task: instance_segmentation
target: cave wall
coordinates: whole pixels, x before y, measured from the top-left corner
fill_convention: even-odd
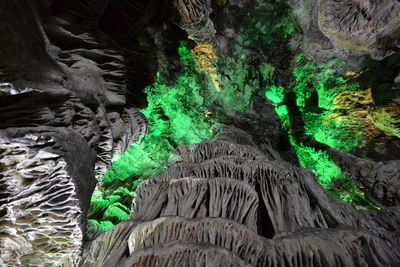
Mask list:
[[[272,160],[263,154],[255,147],[237,142],[246,140],[246,134],[236,129],[229,128],[227,136],[236,136],[232,139],[223,134],[221,141],[207,142],[188,147],[180,147],[176,152],[182,156],[182,161],[169,167],[165,172],[142,184],[136,192],[133,202],[131,220],[121,223],[111,230],[102,234],[89,244],[80,262],[80,266],[127,266],[138,265],[165,266],[169,264],[182,264],[186,266],[283,266],[287,264],[292,266],[396,266],[399,262],[399,236],[396,230],[399,224],[399,210],[395,208],[388,208],[379,212],[375,211],[359,211],[350,205],[337,201],[317,183],[311,172]]]
[[[126,105],[125,63],[123,55],[113,41],[97,30],[93,18],[75,15],[72,10],[63,9],[63,13],[58,12],[57,7],[46,1],[2,1],[1,6],[1,87],[0,99],[1,103],[1,184],[2,220],[1,257],[3,264],[30,265],[56,265],[73,266],[80,257],[90,198],[97,181],[109,166],[113,155],[123,153],[129,144],[146,130],[137,109]],[[101,13],[102,6],[87,5]]]
[[[396,115],[399,93],[398,63],[400,7],[398,1],[289,1],[290,9],[285,3],[237,0],[115,1],[109,0],[93,1],[4,0],[0,4],[0,231],[0,266],[166,266],[170,265],[209,266],[400,266],[399,157],[398,121],[394,118],[389,132],[374,130],[376,134],[362,147],[344,152],[320,143],[306,136],[299,108],[295,104],[292,70],[296,67],[295,57],[303,52],[311,63],[323,63],[336,58],[343,59],[355,74],[358,83],[372,86],[370,104],[349,94],[350,100],[338,108],[337,114],[355,111],[365,112],[365,106],[376,112],[375,103],[388,114]],[[214,139],[190,145],[174,145],[175,163],[161,167],[163,172],[142,183],[127,199],[131,212],[128,218],[103,234],[86,222],[91,196],[96,186],[105,192],[125,186],[124,181],[116,181],[108,187],[101,183],[102,176],[112,167],[112,163],[136,142],[140,142],[149,131],[148,119],[139,111],[147,105],[144,87],[154,83],[172,84],[184,70],[176,52],[180,40],[186,40],[197,54],[197,72],[209,75],[210,84],[222,91],[241,79],[247,90],[253,90],[251,97],[214,105],[214,110],[205,114],[218,120],[221,130]],[[299,167],[296,153],[290,142],[291,137],[325,153],[347,175],[353,178],[359,194],[380,203],[375,210],[337,200],[317,182],[318,178],[310,171]],[[253,88],[265,89],[267,84],[262,67],[267,63],[274,67],[274,81],[284,89],[284,104],[288,106],[294,135],[283,125],[275,111],[278,105]],[[244,113],[233,109],[250,99],[252,103]],[[212,65],[219,58],[229,58],[220,67]],[[319,108],[311,97],[307,100],[314,110]],[[104,220],[104,210],[93,214]],[[241,72],[246,73],[244,78],[232,77]],[[132,182],[139,177],[131,176],[125,183]],[[343,75],[347,69],[336,67]],[[362,72],[368,66],[372,72]]]

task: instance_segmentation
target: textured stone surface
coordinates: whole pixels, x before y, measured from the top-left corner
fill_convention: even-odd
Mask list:
[[[76,17],[68,15],[68,9],[56,16],[51,15],[52,10],[41,7],[41,12],[44,18],[37,17],[34,5],[25,1],[20,4],[12,1],[4,1],[3,6],[3,26],[4,34],[1,35],[3,46],[0,57],[4,63],[1,68],[3,85],[2,108],[2,114],[6,119],[2,127],[16,127],[46,125],[67,127],[72,128],[84,136],[92,148],[97,152],[96,177],[100,177],[110,165],[113,154],[122,154],[131,142],[146,132],[145,122],[143,116],[139,115],[137,109],[124,107],[126,103],[126,78],[124,57],[118,50],[119,48],[98,31],[95,24],[87,17],[88,23],[82,28],[77,28],[74,22],[80,17],[79,12]],[[35,50],[26,48],[28,40],[34,46]],[[15,54],[21,55],[10,60],[9,55]],[[26,20],[17,19],[25,13]],[[16,10],[21,11],[15,16],[11,16]],[[12,89],[19,94],[11,96]],[[25,57],[30,59],[28,63],[24,62]],[[15,114],[10,119],[9,112]],[[33,21],[28,23],[28,17]]]
[[[199,44],[212,43],[217,51],[229,57],[231,45],[241,26],[239,21],[248,11],[244,6],[248,1],[234,0],[217,2],[208,0],[145,1],[87,0],[51,1],[3,0],[0,4],[0,266],[298,266],[400,266],[399,160],[372,162],[332,150],[327,152],[343,170],[355,177],[358,185],[386,206],[381,210],[358,210],[352,206],[336,200],[316,182],[310,171],[297,168],[283,161],[283,151],[289,153],[288,142],[281,142],[283,134],[272,105],[266,104],[264,96],[256,96],[252,113],[244,115],[230,110],[223,118],[223,123],[237,126],[227,126],[218,140],[176,148],[175,153],[183,159],[140,186],[133,201],[131,218],[84,244],[86,213],[96,180],[109,168],[112,160],[122,154],[131,143],[147,133],[146,120],[138,110],[144,105],[143,88],[152,83],[157,70],[163,73],[170,83],[182,71],[175,52],[179,42],[188,36]],[[337,57],[352,58],[354,65],[360,66],[361,55],[371,55],[378,60],[398,50],[399,26],[399,4],[394,1],[303,1],[291,0],[304,33],[304,51],[318,61]],[[276,68],[280,78],[289,76],[289,62],[284,69]],[[261,60],[267,62],[266,55],[260,54]]]
[[[370,194],[386,206],[400,206],[400,160],[394,160],[383,162],[373,162],[362,159],[356,157],[333,149],[329,149],[328,152],[331,157],[340,168],[345,171],[353,177],[354,177],[358,187],[365,189]]]
[[[398,51],[400,34],[400,4],[396,1],[383,1],[365,0],[357,1],[353,0],[339,1],[330,0],[316,1],[304,0],[298,1],[294,0],[289,2],[295,10],[300,24],[304,32],[304,48],[306,53],[317,60],[325,60],[331,58],[338,57],[352,59],[356,65],[360,55],[370,55],[376,59],[382,59]]]
[[[285,264],[292,266],[385,266],[395,266],[400,263],[400,237],[398,229],[400,222],[400,210],[397,206],[377,211],[359,211],[348,204],[337,201],[315,181],[315,177],[310,172],[261,156],[256,148],[235,143],[236,138],[229,139],[225,137],[225,141],[209,142],[179,149],[182,153],[184,162],[177,163],[158,176],[143,183],[137,191],[133,203],[132,216],[133,220],[120,225],[115,229],[101,235],[91,243],[81,262],[84,267],[96,261],[94,255],[105,253],[109,255],[107,259],[96,262],[97,266],[105,266],[110,263],[109,259],[118,266],[137,264],[150,264],[156,266],[165,266],[180,259],[181,264],[191,266],[196,263],[202,266],[222,266],[233,264],[256,266],[281,266]],[[112,243],[124,249],[124,255],[104,243],[112,236]],[[233,262],[227,262],[225,256],[227,252]],[[209,255],[203,263],[203,255]]]
[[[0,164],[1,168],[0,188],[1,216],[0,221],[1,227],[0,256],[7,266],[15,265],[26,266],[71,266],[77,263],[80,256],[82,244],[82,238],[86,213],[89,203],[87,196],[92,193],[95,183],[93,168],[86,168],[94,165],[94,155],[82,137],[72,131],[48,128],[39,134],[30,134],[28,130],[22,129],[8,133],[4,131],[0,131]]]
[[[96,22],[106,2],[73,4],[60,11],[56,4],[45,1],[1,1],[0,6],[0,39],[2,44],[0,51],[0,127],[0,166],[1,200],[0,222],[0,253],[2,264],[9,266],[74,266],[80,258],[86,221],[86,214],[96,181],[110,166],[112,158],[122,154],[130,143],[146,133],[146,121],[136,108],[126,106],[126,81],[125,60],[120,48],[97,28]],[[85,10],[92,15],[86,17]]]
[[[93,254],[86,254],[86,261],[94,265],[87,264],[82,266],[105,266],[132,263],[132,258],[141,257],[135,260],[143,260],[143,255],[148,253],[157,256],[161,254],[160,247],[164,247],[164,255],[175,251],[175,247],[169,251],[170,244],[174,244],[174,240],[180,240],[179,243],[190,244],[201,244],[205,247],[212,248],[218,247],[223,248],[240,258],[243,263],[252,266],[281,266],[285,263],[295,266],[362,266],[366,264],[373,266],[389,266],[396,263],[396,256],[398,259],[398,252],[392,253],[391,247],[375,236],[349,227],[341,227],[334,229],[301,230],[288,234],[283,234],[272,239],[263,238],[249,228],[230,220],[218,218],[186,219],[181,217],[162,217],[156,220],[139,223],[135,221],[126,222],[118,226],[107,234],[107,238],[95,240],[90,248]],[[110,245],[105,248],[104,240],[114,240],[110,243],[121,250],[121,242],[124,243],[125,256],[116,253],[117,249],[108,249]],[[102,259],[96,260],[95,255],[99,255],[99,251],[110,252],[109,262]],[[366,246],[376,246],[376,250],[372,251]],[[181,247],[179,251],[185,251],[186,247]],[[118,262],[115,257],[121,257]],[[222,264],[220,260],[216,265]],[[159,264],[158,266],[165,266],[165,264]],[[384,250],[382,246],[389,250]]]
[[[135,228],[134,227],[139,223],[131,220],[120,223],[110,230],[102,234],[102,238],[98,238],[86,244],[85,248],[83,252],[82,258],[78,266],[117,266],[122,257],[126,257],[126,253],[128,250],[128,241],[130,234]]]
[[[318,21],[319,27],[324,34],[329,38],[340,48],[357,53],[367,53],[377,59],[381,59],[392,53],[400,45],[399,41],[400,35],[400,6],[398,2],[389,0],[383,1],[366,0],[360,1],[351,0],[338,2],[329,0],[319,1],[318,10]]]
[[[171,215],[182,216],[188,218],[215,217],[229,218],[246,225],[250,228],[255,229],[255,221],[258,205],[258,200],[256,192],[249,186],[237,180],[222,178],[208,179],[196,178],[184,178],[176,180],[171,180],[167,183],[154,185],[149,188],[145,187],[138,191],[138,196],[135,200],[135,204],[132,209],[132,213],[135,218],[148,220],[156,218],[147,215],[151,206],[151,214],[165,216]],[[157,192],[157,197],[153,196],[152,192]]]
[[[212,10],[211,7],[211,0],[175,0],[175,5],[179,15],[180,19],[179,25],[183,29],[188,33],[190,39],[192,39],[198,43],[207,43],[211,42],[215,33],[214,25],[209,16]]]
[[[202,244],[178,241],[178,242],[163,244],[169,248],[164,250],[164,246],[139,250],[135,252],[119,266],[132,266],[130,265],[143,266],[147,265],[152,266],[165,266],[170,265],[175,266],[179,265],[184,266],[225,266],[229,267],[240,266],[244,266],[248,267],[252,265],[247,264],[234,254],[223,248],[209,245],[205,246]]]

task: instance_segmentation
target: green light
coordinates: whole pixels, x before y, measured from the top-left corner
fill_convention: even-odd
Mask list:
[[[307,60],[304,54],[300,54],[296,59],[296,65],[293,71],[294,81],[291,85],[296,95],[296,103],[300,108],[306,134],[314,136],[316,140],[320,142],[342,151],[349,152],[361,143],[363,136],[361,125],[356,121],[351,121],[351,125],[329,117],[332,111],[333,100],[339,91],[344,90],[349,92],[359,90],[357,83],[345,81],[337,72],[333,70],[333,66],[342,66],[343,62],[339,60],[332,60],[327,63],[318,65],[313,64]],[[316,103],[306,104],[314,93],[317,97],[318,101]]]
[[[114,203],[107,208],[104,214],[104,218],[109,220],[111,221],[115,220],[113,221],[128,220],[129,218],[129,212],[130,212],[128,208],[120,203]]]
[[[280,106],[275,108],[276,114],[277,112],[279,119],[280,117],[281,124],[283,129],[288,130],[290,129],[290,119],[288,111],[286,105],[282,105]]]
[[[155,84],[146,88],[145,91],[147,95],[148,107],[141,111],[148,119],[149,130],[148,134],[144,137],[141,143],[131,145],[127,150],[117,161],[113,162],[112,167],[105,175],[102,180],[103,184],[108,184],[116,180],[125,180],[133,176],[149,178],[159,172],[169,163],[174,159],[170,152],[178,145],[183,145],[197,143],[207,140],[211,137],[209,130],[211,127],[211,121],[204,117],[204,98],[200,95],[201,87],[200,82],[194,72],[193,60],[190,50],[186,47],[186,43],[182,42],[178,50],[182,62],[185,68],[185,72],[179,76],[175,84],[171,86],[166,85],[161,81],[159,73]]]
[[[181,42],[177,52],[184,69],[173,84],[162,80],[161,74],[157,73],[155,83],[145,89],[148,105],[142,112],[148,120],[148,134],[141,139],[143,141],[131,145],[124,154],[120,156],[102,178],[102,183],[93,195],[88,215],[93,226],[101,231],[105,231],[113,227],[118,221],[128,219],[134,190],[145,180],[163,171],[166,166],[181,159],[170,152],[179,145],[198,143],[211,139],[211,129],[218,132],[218,119],[232,109],[244,114],[251,107],[253,96],[265,92],[265,96],[271,100],[284,130],[288,132],[289,140],[298,156],[300,165],[313,171],[324,188],[330,190],[336,198],[349,202],[379,208],[366,198],[361,191],[356,188],[350,177],[346,176],[329,158],[325,152],[297,143],[291,132],[290,116],[285,101],[285,88],[274,84],[275,68],[269,64],[262,63],[259,56],[253,52],[258,51],[268,59],[283,47],[288,45],[290,37],[295,33],[294,20],[283,1],[272,3],[262,0],[250,15],[246,17],[237,41],[232,43],[232,56],[219,58],[209,66],[216,70],[212,79],[204,73],[197,73],[193,55],[186,42]],[[287,90],[293,90],[304,122],[306,134],[313,135],[316,140],[343,151],[351,151],[363,137],[361,132],[354,132],[356,121],[350,126],[342,122],[328,119],[333,109],[332,102],[339,90],[358,91],[357,84],[348,82],[335,72],[333,67],[342,64],[338,59],[319,66],[308,61],[301,53],[297,58],[293,74],[294,81]],[[377,123],[382,127],[389,128],[377,119]],[[310,101],[317,102],[310,109]],[[275,14],[268,17],[264,14]]]
[[[284,88],[280,86],[270,85],[272,86],[268,86],[265,95],[266,93],[266,97],[274,103],[274,105],[277,105],[283,102],[285,96],[284,95]]]
[[[114,227],[114,224],[110,221],[107,220],[103,221],[99,221],[92,219],[88,219],[89,223],[96,229],[101,232],[105,232],[105,231],[109,230]]]
[[[297,65],[293,70],[294,81],[291,86],[295,92],[296,96],[296,104],[299,106],[305,126],[306,134],[312,134],[316,140],[343,151],[349,151],[357,145],[363,136],[359,133],[354,133],[354,128],[341,124],[336,121],[332,121],[326,122],[326,118],[330,114],[332,106],[332,102],[339,87],[342,89],[353,90],[358,88],[353,84],[348,85],[345,80],[337,76],[335,72],[330,69],[333,63],[316,66],[306,61],[304,54],[297,57]],[[340,168],[330,159],[326,152],[318,150],[298,143],[291,132],[290,119],[286,104],[282,105],[285,99],[284,92],[284,88],[273,84],[266,87],[265,96],[272,101],[276,112],[281,122],[282,128],[288,132],[289,142],[296,152],[301,167],[311,169],[316,176],[318,181],[323,187],[331,192],[336,198],[353,204],[362,209],[369,208],[381,209],[379,204],[365,196],[365,194],[356,187],[352,178],[344,174]],[[308,107],[307,101],[315,91],[318,95],[318,106],[322,111],[316,112]]]
[[[141,111],[148,120],[148,133],[140,143],[132,144],[120,158],[112,163],[112,167],[103,175],[101,187],[93,194],[88,217],[92,219],[99,219],[104,220],[93,225],[102,231],[112,227],[109,222],[116,223],[121,220],[128,220],[129,208],[121,202],[130,202],[134,191],[142,181],[157,174],[163,170],[165,166],[180,159],[170,152],[177,146],[202,142],[211,138],[210,130],[214,122],[204,116],[204,97],[200,94],[202,84],[195,70],[192,55],[185,42],[181,42],[178,52],[184,68],[184,73],[180,75],[173,86],[169,86],[163,83],[158,73],[156,83],[144,89],[147,96],[148,106]],[[124,181],[124,186],[115,190],[111,189],[115,181]]]

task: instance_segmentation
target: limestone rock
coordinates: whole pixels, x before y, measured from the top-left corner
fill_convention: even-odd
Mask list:
[[[180,27],[188,33],[189,37],[198,43],[210,43],[212,40],[215,33],[214,25],[209,16],[212,10],[211,7],[211,0],[176,0],[175,5],[179,15],[180,19]]]
[[[224,115],[223,123],[237,126],[226,126],[219,139],[176,148],[174,152],[182,160],[170,166],[162,173],[142,183],[135,193],[130,220],[121,223],[84,244],[84,235],[88,205],[96,182],[110,166],[111,162],[125,151],[129,145],[147,134],[146,118],[138,111],[145,101],[139,98],[143,88],[152,83],[155,71],[162,71],[172,81],[181,69],[175,52],[178,41],[188,36],[199,44],[211,43],[229,57],[229,47],[241,27],[239,21],[248,11],[244,4],[252,1],[221,1],[216,6],[211,0],[129,1],[90,0],[51,1],[5,0],[0,3],[0,265],[13,266],[306,266],[400,266],[399,161],[373,163],[332,150],[328,151],[341,168],[355,177],[358,185],[387,206],[381,210],[359,210],[348,204],[337,201],[319,185],[311,172],[291,165],[282,160],[279,141],[283,134],[272,105],[266,104],[262,94],[256,97],[253,114],[244,115],[231,111]],[[304,33],[304,51],[318,61],[336,57],[353,58],[357,64],[364,54],[380,59],[399,49],[399,3],[392,1],[356,0],[332,1],[291,0]],[[289,79],[288,70],[276,69]],[[155,16],[160,10],[168,10],[160,17]],[[219,13],[210,14],[215,6]],[[216,38],[216,29],[222,32]]]
[[[111,262],[117,266],[126,266],[146,264],[162,266],[177,262],[186,266],[247,266],[281,266],[286,263],[292,266],[394,266],[400,263],[400,234],[398,230],[400,223],[400,211],[398,206],[376,211],[359,211],[348,204],[337,201],[316,182],[315,178],[310,172],[261,156],[256,147],[241,145],[235,142],[236,138],[228,138],[224,137],[224,141],[207,142],[189,147],[181,147],[176,151],[182,153],[183,162],[176,163],[161,174],[143,183],[136,192],[133,203],[132,214],[133,219],[118,226],[114,229],[101,235],[91,243],[80,264],[85,267],[94,262],[98,266],[106,266]],[[97,262],[92,255],[101,255],[108,254]],[[110,247],[115,243],[121,250]],[[107,240],[111,240],[111,244],[105,246]],[[230,262],[225,256],[229,254]]]
[[[85,218],[89,203],[88,195],[92,194],[95,184],[93,172],[94,156],[81,136],[67,129],[61,130],[48,127],[40,133],[29,133],[29,130],[23,129],[16,131],[0,131],[1,199],[0,217],[2,237],[0,243],[0,256],[7,266],[71,266],[77,263],[80,257]]]
[[[321,30],[337,47],[343,49],[356,53],[366,53],[377,59],[381,59],[393,53],[399,45],[400,31],[400,5],[395,1],[379,1],[369,0],[357,1],[351,0],[339,2],[327,0],[325,1],[320,1],[318,7],[318,23]]]
[[[1,234],[0,251],[2,264],[9,266],[74,266],[80,258],[86,221],[86,214],[92,192],[96,184],[96,178],[100,178],[110,166],[113,155],[121,155],[131,143],[146,133],[146,122],[137,109],[126,105],[126,81],[125,58],[119,46],[97,28],[96,22],[106,2],[77,4],[72,3],[60,13],[56,4],[45,1],[6,1],[0,2],[0,39],[2,44],[0,51],[0,130],[0,175],[1,193],[0,230]],[[92,15],[80,17],[85,12]],[[74,13],[75,8],[82,9]]]
[[[374,58],[380,60],[392,54],[398,50],[400,34],[400,7],[397,1],[385,1],[365,0],[357,1],[353,0],[339,1],[330,0],[316,1],[305,0],[297,1],[293,0],[289,2],[295,10],[300,24],[304,32],[304,48],[306,53],[318,62],[337,57],[349,59],[357,66],[360,62],[360,56],[365,55],[370,55]]]
[[[358,187],[365,189],[367,192],[386,206],[400,206],[400,160],[395,160],[383,162],[373,162],[358,158],[354,156],[333,149],[329,149],[328,152],[332,159],[339,166],[353,177],[355,177],[355,181]]]

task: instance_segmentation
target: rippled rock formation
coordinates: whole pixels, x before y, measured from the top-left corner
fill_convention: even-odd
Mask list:
[[[211,0],[176,0],[175,3],[179,16],[179,23],[181,28],[185,30],[188,34],[189,38],[199,43],[210,43],[215,33],[214,25],[209,16],[212,10],[211,7]]]
[[[364,55],[370,55],[376,59],[382,59],[390,55],[399,50],[400,41],[400,5],[398,1],[383,1],[365,0],[357,1],[353,0],[343,1],[326,0],[320,1],[309,1],[291,1],[293,8],[297,10],[297,14],[301,25],[305,33],[305,49],[308,54],[313,56],[316,60],[322,60],[336,56],[345,57]]]
[[[56,12],[43,2],[16,1],[2,1],[0,5],[1,28],[0,71],[1,82],[0,87],[0,149],[0,196],[1,208],[0,215],[1,233],[0,250],[1,264],[8,266],[74,266],[80,257],[86,221],[86,214],[96,181],[110,165],[113,155],[122,154],[130,143],[145,133],[145,122],[136,108],[126,107],[125,62],[118,48],[88,21],[85,28],[75,26],[80,14]]]
[[[40,132],[32,133],[29,128],[1,130],[0,153],[1,176],[0,181],[1,186],[0,197],[1,207],[0,211],[1,237],[0,245],[1,257],[5,265],[10,266],[15,264],[21,266],[55,266],[73,266],[80,257],[86,212],[90,201],[87,196],[91,194],[96,182],[94,178],[93,168],[86,168],[94,165],[95,154],[91,152],[87,143],[82,137],[71,130],[59,128],[47,127]]]
[[[180,41],[189,38],[191,47],[197,46],[198,58],[203,53],[209,58],[198,70],[214,75],[212,82],[237,89],[264,90],[268,79],[278,79],[290,114],[294,112],[291,88],[291,59],[303,51],[317,61],[338,57],[352,59],[358,67],[364,54],[377,59],[384,58],[399,50],[399,3],[394,1],[310,1],[290,0],[303,32],[304,46],[300,48],[299,36],[290,41],[292,47],[275,47],[283,34],[287,43],[295,30],[288,15],[279,27],[263,23],[263,19],[242,21],[257,3],[247,0],[185,0],[163,1],[76,0],[62,1],[40,0],[2,0],[0,8],[0,266],[296,266],[400,266],[400,211],[398,143],[398,118],[396,109],[386,105],[371,115],[393,115],[387,125],[394,145],[389,144],[371,160],[325,147],[326,152],[345,173],[353,177],[360,188],[383,206],[382,210],[364,210],[337,200],[319,185],[311,171],[297,167],[296,156],[274,110],[278,107],[265,100],[264,92],[252,92],[244,98],[255,103],[247,115],[231,110],[223,114],[217,110],[218,103],[212,103],[214,110],[201,110],[200,115],[217,117],[226,128],[217,139],[179,147],[171,141],[177,161],[161,173],[142,183],[133,194],[124,183],[138,182],[135,175],[123,181],[116,179],[104,186],[105,190],[123,189],[126,195],[134,195],[133,201],[123,199],[131,209],[130,219],[116,224],[121,219],[115,215],[115,227],[103,234],[93,227],[87,232],[87,214],[91,196],[101,177],[111,166],[112,160],[123,154],[132,143],[144,137],[148,131],[147,120],[139,110],[145,106],[144,88],[162,77],[169,86],[183,70],[176,51]],[[340,106],[338,113],[347,113],[350,107],[360,111],[360,121],[368,115],[361,106],[374,107],[374,98],[387,87],[397,93],[382,98],[399,101],[400,76],[394,70],[380,87],[371,89],[367,104],[362,99]],[[272,1],[257,12],[269,11],[265,18],[279,20]],[[223,74],[214,64],[219,57],[229,57],[234,53],[238,54],[228,60]],[[261,42],[269,31],[273,27],[274,42]],[[107,205],[96,215],[105,220]],[[257,37],[244,41],[246,30]],[[373,137],[379,140],[381,132],[375,130]]]
[[[137,265],[166,266],[169,262],[187,266],[281,266],[285,263],[291,266],[395,266],[400,263],[400,237],[398,229],[400,222],[400,211],[398,207],[388,208],[381,211],[366,211],[358,210],[347,204],[335,200],[317,184],[313,175],[308,171],[275,161],[259,152],[255,147],[237,143],[237,140],[245,140],[241,134],[234,140],[224,137],[224,141],[207,142],[187,147],[182,147],[176,151],[182,156],[183,161],[169,167],[166,171],[141,185],[133,201],[132,220],[120,224],[115,228],[101,235],[88,246],[81,261],[80,266],[128,266]],[[246,143],[252,143],[248,138]]]
[[[339,166],[353,177],[360,188],[364,188],[367,192],[373,196],[386,206],[390,207],[392,206],[400,206],[400,160],[393,160],[381,162],[371,162],[333,149],[329,149],[329,153],[331,157]]]
[[[381,59],[393,53],[400,47],[399,39],[400,37],[400,4],[396,1],[358,1],[350,0],[345,2],[325,1],[321,1],[318,7],[319,21],[318,19],[320,30],[340,48],[346,49],[352,52],[359,53],[366,53],[377,59]]]

